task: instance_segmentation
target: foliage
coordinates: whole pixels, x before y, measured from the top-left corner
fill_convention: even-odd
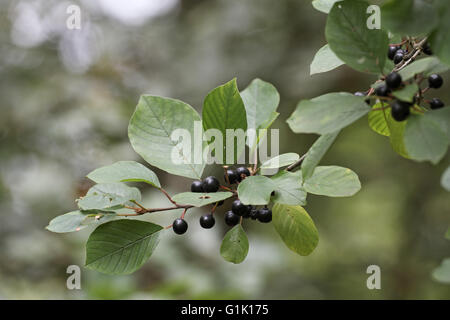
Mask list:
[[[222,186],[226,191],[208,193],[186,192],[171,196],[162,188],[156,174],[144,165],[131,161],[120,161],[93,171],[86,176],[97,183],[77,202],[79,210],[60,216],[52,220],[47,229],[56,232],[76,232],[85,226],[85,217],[95,215],[95,219],[89,223],[100,224],[91,235],[86,246],[87,254],[86,267],[110,274],[122,274],[134,272],[152,253],[159,240],[159,234],[163,227],[151,223],[128,219],[151,212],[184,209],[182,218],[191,207],[211,206],[213,212],[219,202],[231,198],[239,198],[244,205],[272,205],[275,228],[289,248],[301,255],[311,254],[318,242],[318,233],[311,218],[302,206],[306,205],[307,192],[330,196],[351,196],[361,188],[358,178],[351,170],[335,166],[316,167],[320,160],[337,136],[336,128],[332,127],[333,132],[320,137],[305,156],[301,157],[295,153],[282,154],[250,167],[251,175],[240,182],[235,190]],[[192,178],[201,178],[205,162],[198,166],[186,160],[192,155],[184,153],[177,143],[171,140],[173,131],[181,127],[194,134],[194,124],[201,119],[191,107],[179,100],[146,95],[141,97],[129,125],[129,138],[134,149],[153,166],[172,174]],[[244,129],[250,127],[257,129],[267,129],[273,121],[279,99],[275,86],[256,78],[243,93],[241,99],[235,79],[211,91],[205,99],[203,114],[203,129],[219,129],[223,134],[228,129]],[[244,261],[249,249],[249,243],[244,231],[241,218],[241,222],[225,235],[220,251],[225,260],[235,263]],[[172,202],[173,206],[165,208],[145,208],[140,204],[141,196],[138,188],[126,186],[127,181],[146,183],[158,189]],[[360,109],[359,114],[367,113],[369,109],[362,99],[349,95],[344,95],[344,101],[355,101],[350,107]],[[176,166],[168,159],[174,148],[179,151],[186,161]],[[260,136],[256,135],[253,141],[249,137],[247,144],[249,151],[254,152],[260,141]],[[201,155],[208,151],[209,146],[201,144]],[[225,140],[224,152],[228,146]],[[321,103],[325,109],[327,103]]]
[[[385,2],[381,9],[381,29],[370,30],[365,25],[368,15],[366,10],[370,3],[363,1],[351,0],[341,1],[315,0],[312,5],[321,12],[328,13],[325,35],[328,43],[318,51],[311,65],[311,70],[328,71],[341,65],[337,61],[341,60],[350,67],[358,71],[377,74],[378,79],[363,95],[367,97],[365,101],[373,107],[368,117],[369,127],[380,135],[389,137],[393,149],[403,157],[417,161],[428,161],[435,165],[445,156],[450,142],[449,129],[450,124],[449,107],[434,110],[422,104],[426,101],[423,96],[430,88],[421,88],[422,81],[430,75],[447,71],[450,66],[450,50],[448,34],[450,3],[446,1],[402,0]],[[308,100],[301,101],[290,119],[291,129],[298,133],[314,132],[324,134],[324,130],[311,120],[304,124],[306,119],[314,118],[314,113],[307,111],[312,101],[323,99],[326,95]],[[404,85],[386,96],[376,96],[376,88],[386,84],[386,71],[399,73]],[[396,121],[391,114],[391,103],[396,100],[412,105],[412,114],[402,122]],[[393,47],[406,45],[406,54],[398,63],[393,65],[386,59],[388,47],[388,34]],[[327,120],[319,123],[320,125],[334,123],[341,129],[353,121],[344,122],[335,110],[345,107],[338,102],[329,112]],[[435,279],[444,283],[449,283],[449,260],[445,259],[432,275]],[[442,174],[441,185],[449,191],[449,169]],[[316,105],[315,112],[325,115],[322,105]],[[417,59],[425,53],[432,54],[436,56]],[[313,193],[310,186],[305,188],[308,192]],[[324,49],[333,51],[324,54]],[[345,108],[350,108],[348,102]],[[331,188],[332,193],[337,189]]]
[[[402,156],[417,161],[429,161],[436,165],[444,156],[449,145],[449,109],[431,110],[420,105],[423,99],[420,81],[429,74],[447,70],[450,58],[447,37],[442,31],[448,22],[446,16],[450,5],[439,3],[444,9],[440,16],[435,6],[428,4],[418,7],[411,1],[402,1],[402,8],[388,3],[382,9],[387,19],[380,29],[367,29],[366,24],[368,2],[355,0],[337,1],[314,0],[314,7],[328,14],[325,35],[328,43],[319,50],[311,65],[311,74],[329,71],[344,64],[358,71],[376,75],[377,79],[364,97],[345,92],[328,93],[315,98],[300,101],[287,122],[294,133],[314,133],[320,136],[304,156],[288,153],[249,167],[251,175],[243,180],[235,190],[221,185],[228,192],[208,193],[185,192],[171,197],[161,186],[156,174],[144,165],[128,161],[122,161],[93,171],[87,177],[98,183],[76,202],[80,209],[53,219],[47,229],[56,232],[72,232],[84,227],[84,216],[96,216],[95,223],[100,224],[91,235],[86,246],[86,266],[106,274],[127,274],[135,271],[150,257],[158,243],[163,227],[131,218],[156,211],[183,209],[182,218],[190,208],[210,205],[213,213],[220,201],[237,197],[247,206],[269,205],[273,211],[273,225],[287,247],[302,256],[311,254],[318,244],[319,238],[317,228],[304,207],[308,193],[333,197],[351,196],[360,190],[361,184],[357,175],[352,170],[337,166],[318,166],[323,156],[335,140],[340,131],[366,115],[370,126],[375,132],[388,137],[393,149]],[[210,91],[204,100],[202,117],[189,105],[179,100],[143,94],[129,123],[128,132],[130,142],[136,152],[150,165],[174,175],[201,180],[206,163],[201,156],[215,147],[215,141],[208,140],[187,150],[180,147],[180,142],[172,139],[174,129],[185,129],[195,137],[196,131],[195,124],[201,122],[203,130],[216,129],[224,135],[223,150],[214,150],[226,164],[234,164],[242,151],[233,145],[234,159],[225,158],[229,141],[225,140],[227,129],[268,129],[278,116],[279,94],[273,85],[259,79],[254,80],[241,93],[234,79]],[[385,81],[385,70],[392,69],[400,73],[405,81],[411,81],[392,95],[396,98],[414,103],[415,112],[404,122],[396,122],[389,113],[390,106],[383,98],[374,94],[375,88]],[[248,254],[249,243],[241,222],[229,230],[224,237],[220,252],[225,261],[241,263]],[[145,208],[140,203],[140,191],[136,188],[127,186],[125,182],[144,182],[160,190],[174,206],[166,208]],[[411,46],[411,56],[394,67],[386,56],[389,40],[388,34]],[[402,29],[394,22],[404,18],[407,14],[414,15],[424,9],[436,18],[436,22],[423,28]],[[257,133],[246,141],[250,156],[254,154],[262,139]],[[417,60],[427,39],[436,56]],[[174,152],[180,157],[180,163],[174,164],[172,158]],[[200,153],[202,161],[193,163],[191,159]],[[448,173],[442,179],[443,186],[448,188]],[[273,176],[270,170],[287,167]],[[118,220],[108,221],[110,216]]]

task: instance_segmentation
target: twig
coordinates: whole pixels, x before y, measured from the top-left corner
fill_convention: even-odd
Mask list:
[[[222,186],[221,184],[220,188],[227,191],[231,192],[235,195],[237,194],[236,190],[234,190],[225,186]]]
[[[389,44],[389,46],[400,46],[404,45],[407,41],[407,39],[402,40],[400,43],[394,44]]]
[[[300,157],[297,161],[290,165],[286,168],[286,171],[292,171],[301,165],[307,154],[306,152],[304,155]]]
[[[219,202],[216,202],[212,209],[211,210],[211,214],[212,216],[215,211],[217,207]]]
[[[158,212],[165,211],[180,209],[188,209],[193,207],[195,206],[189,205],[175,205],[177,206],[160,208],[155,208],[145,209],[147,208],[137,210],[136,213],[128,214],[117,214],[117,216],[137,216],[142,215],[148,213]]]
[[[146,208],[144,207],[136,201],[134,200],[129,201],[135,204],[141,209],[146,210]],[[137,208],[133,208],[133,210],[139,209]]]
[[[414,48],[410,55],[408,59],[403,61],[401,64],[394,67],[393,72],[396,72],[401,70],[407,66],[413,61],[414,61],[417,56],[421,53],[422,49],[422,47],[425,43],[427,39],[427,37],[426,37],[421,40],[421,41],[414,45]]]
[[[176,205],[176,203],[166,191],[162,188],[160,188],[160,191],[167,197],[170,202]]]

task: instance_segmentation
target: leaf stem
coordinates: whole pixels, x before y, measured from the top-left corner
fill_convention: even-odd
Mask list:
[[[168,193],[162,188],[160,188],[160,191],[167,197],[170,202],[176,205],[176,203]]]
[[[258,156],[257,151],[258,153],[258,147],[256,147],[254,151],[254,163],[252,173],[253,176],[256,173],[257,169],[258,160]]]
[[[188,209],[189,208],[185,208],[183,211],[183,212],[180,218],[183,219],[184,219],[186,213]]]
[[[300,157],[297,161],[290,165],[286,168],[286,171],[292,171],[301,165],[307,154],[306,152],[305,154]]]

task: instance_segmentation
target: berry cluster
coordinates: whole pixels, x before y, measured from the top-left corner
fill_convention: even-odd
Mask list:
[[[253,220],[257,220],[263,223],[269,223],[272,219],[272,211],[266,206],[259,209],[251,205],[244,205],[239,199],[235,199],[232,203],[231,210],[227,211],[224,218],[226,225],[233,226],[240,222],[241,218],[249,218]],[[220,189],[220,182],[215,176],[209,176],[202,181],[198,180],[192,182],[191,187],[191,192],[207,193],[216,192]],[[236,169],[225,168],[224,180],[229,185],[238,184],[247,177],[251,175],[250,170],[245,167],[239,167]],[[215,224],[215,219],[213,215],[216,208],[224,203],[223,199],[222,201],[216,203],[211,212],[200,217],[200,224],[203,228],[208,229],[212,228]],[[182,217],[175,220],[172,225],[173,229],[176,234],[183,234],[188,230],[188,225],[184,218]],[[227,188],[225,188],[232,191],[236,194],[234,190]]]
[[[240,221],[240,217],[245,218],[250,218],[253,220],[258,220],[261,222],[266,223],[271,222],[272,218],[272,212],[266,205],[262,208],[258,209],[251,205],[245,205],[238,199],[233,201],[231,210],[226,212],[225,217],[225,221],[227,225],[232,226],[236,225]]]
[[[405,101],[398,99],[391,99],[391,112],[392,118],[398,121],[404,121],[408,117],[410,113],[410,109],[413,105],[421,100],[423,91],[419,87],[419,90],[414,97],[413,102]],[[385,84],[380,86],[375,89],[375,94],[379,97],[391,97],[391,92],[395,90],[401,89],[405,84],[403,83],[402,78],[400,74],[396,72],[392,72],[385,77]],[[441,87],[443,83],[443,80],[441,76],[437,74],[431,74],[428,78],[428,88],[434,88],[436,89]],[[444,103],[438,98],[434,98],[428,101],[430,109],[437,109],[443,107]]]
[[[192,183],[191,186],[191,192],[197,192],[201,193],[205,192],[207,193],[216,192],[218,191],[220,187],[220,183],[217,178],[213,176],[209,176],[202,181],[197,180]]]
[[[436,89],[440,88],[443,84],[443,80],[441,76],[437,74],[431,74],[428,78],[428,87],[421,89],[420,84],[424,78],[420,76],[415,78],[410,82],[415,81],[418,85],[419,89],[415,94],[412,102],[408,101],[403,101],[395,97],[391,92],[402,89],[407,83],[403,81],[401,76],[398,72],[393,71],[384,78],[385,83],[379,86],[374,90],[370,90],[366,93],[360,92],[355,93],[356,96],[365,96],[375,94],[374,98],[390,102],[391,112],[392,118],[397,121],[403,121],[407,119],[410,114],[411,108],[417,107],[417,111],[421,112],[420,103],[423,101],[428,103],[430,109],[438,109],[444,107],[444,103],[438,98],[433,98],[430,100],[423,99],[423,94],[431,88]],[[402,65],[402,62],[408,59],[414,60],[414,57],[408,52],[408,46],[404,49],[400,46],[390,46],[388,50],[388,58],[396,63],[396,70],[399,70]],[[426,43],[421,46],[421,52],[431,56],[432,53],[429,44]],[[365,101],[370,105],[370,98]],[[422,108],[426,110],[428,108]]]

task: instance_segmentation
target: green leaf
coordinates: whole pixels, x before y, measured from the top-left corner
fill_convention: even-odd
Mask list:
[[[393,61],[388,59],[389,60],[386,60],[383,70],[383,74],[389,74],[395,67],[395,65]],[[383,81],[381,82],[377,82],[372,84],[371,87],[375,87],[374,88],[378,87],[380,83],[384,84],[385,82]]]
[[[273,181],[269,178],[264,176],[250,176],[243,180],[239,185],[237,189],[238,194],[239,198],[244,204],[249,205],[264,205],[269,203],[271,193],[275,190],[276,186]]]
[[[344,64],[345,64],[342,60],[337,57],[335,53],[331,50],[328,44],[326,44],[317,51],[310,66],[310,75],[326,72],[330,71]]]
[[[143,165],[137,162],[133,161],[120,161],[113,164],[99,168],[93,171],[87,175],[87,177],[97,183],[127,182],[144,182],[149,184],[159,189],[161,186],[158,178],[154,172]]]
[[[447,137],[450,142],[450,109],[448,106],[437,110],[433,110],[431,111],[426,113],[426,116],[436,122],[440,127],[442,131],[446,133]]]
[[[102,209],[108,209],[117,207],[121,207],[127,204],[132,200],[137,201],[141,201],[141,195],[139,189],[132,187],[130,187],[122,183],[104,183],[95,185],[89,189],[85,197],[80,198],[78,201],[79,208],[83,210]]]
[[[450,66],[450,36],[448,31],[450,28],[450,6],[448,1],[440,1],[441,6],[439,8],[439,14],[438,25],[433,32],[430,38],[430,41],[433,53],[444,63],[448,66]]]
[[[381,108],[386,105],[380,102],[374,105],[368,115],[368,122],[371,129],[377,133],[384,136],[390,136],[389,126],[388,125],[385,113]],[[377,110],[372,110],[374,109],[379,109]]]
[[[428,2],[421,0],[397,0],[393,1],[391,0],[382,6],[381,17],[381,27],[395,33],[405,34],[411,36],[425,35],[435,28],[438,18],[435,8]]]
[[[259,141],[258,130],[268,128],[278,115],[279,114],[275,112],[278,106],[280,99],[277,89],[271,84],[260,79],[254,79],[246,89],[241,92],[241,96],[245,107],[247,123],[247,130],[252,129],[256,130],[256,135],[252,137],[249,137],[248,142],[250,149],[254,148],[255,143]]]
[[[257,132],[257,138],[256,143],[253,143],[253,146],[249,148],[249,155],[254,155],[254,153],[257,149],[256,148],[257,146],[262,144],[262,143],[265,139],[267,135],[267,130],[264,130],[270,128],[274,121],[278,118],[279,114],[278,112],[273,112],[268,120],[262,124],[261,125],[260,127]],[[253,135],[252,137],[251,131],[247,131],[247,137],[248,137],[247,141],[249,145],[253,142],[250,141],[255,141]],[[259,130],[262,130],[261,133]]]
[[[388,37],[385,31],[378,29],[368,29],[367,24],[368,16],[366,12],[368,5],[366,1],[350,0],[334,3],[328,16],[325,31],[326,38],[332,51],[345,63],[357,71],[373,73],[379,74],[383,69],[386,59],[388,43]]]
[[[262,174],[266,174],[263,172],[266,170],[277,169],[292,164],[297,161],[301,157],[296,153],[286,153],[278,156],[276,156],[264,162],[260,167]]]
[[[333,197],[342,197],[351,196],[357,193],[361,189],[361,185],[357,175],[350,169],[337,166],[320,166],[315,168],[312,176],[304,181],[303,186],[308,193]]]
[[[402,77],[403,82],[412,78],[417,74],[424,73],[425,77],[426,76],[432,73],[438,72],[442,72],[447,71],[448,67],[442,65],[439,60],[435,57],[427,57],[417,60],[398,72]]]
[[[227,192],[205,193],[201,193],[186,192],[175,195],[172,198],[176,203],[186,205],[191,205],[197,207],[205,206],[206,205],[224,200],[233,196],[232,192]]]
[[[418,115],[412,114],[409,118],[404,131],[404,141],[407,153],[409,154],[412,159],[419,161],[429,161],[434,164],[438,163],[444,156],[447,150],[449,141],[445,131],[441,129],[440,124],[425,114],[426,115]]]
[[[419,89],[418,85],[416,83],[412,83],[398,90],[393,91],[392,94],[397,98],[402,101],[408,102],[412,103],[415,95],[418,91]]]
[[[277,112],[272,112],[272,113],[269,118],[268,118],[266,122],[262,123],[259,128],[260,129],[268,129],[278,117],[279,115],[279,113]],[[258,136],[258,140],[259,139],[262,137]]]
[[[87,215],[85,219],[81,223],[83,226],[99,224],[105,223],[116,219],[118,218],[117,213],[113,211],[93,210],[89,210],[85,211],[81,211],[82,213]]]
[[[349,93],[342,92],[340,93],[329,93],[310,100],[304,100],[300,101],[292,115],[288,118],[287,122],[292,130],[296,133],[310,133],[325,134],[335,132],[349,125],[370,111],[370,107],[364,101],[364,97],[359,97]]]
[[[220,249],[220,254],[226,261],[238,264],[244,261],[248,253],[249,248],[249,244],[248,239],[240,223],[228,231],[225,236],[222,242]]]
[[[313,7],[317,10],[322,12],[328,14],[333,6],[334,3],[342,0],[313,0],[312,3]]]
[[[149,259],[158,243],[160,238],[160,232],[164,228],[152,223],[135,220],[127,220],[123,219],[103,224],[96,228],[89,238],[86,245],[86,267],[107,274],[130,274],[138,269]]]
[[[202,154],[202,150],[197,150],[195,140],[197,135],[194,132],[194,122],[198,122],[201,137],[201,130],[200,117],[196,111],[189,105],[181,101],[173,99],[148,95],[142,95],[129,124],[128,133],[130,141],[135,151],[145,159],[150,164],[172,174],[195,179],[200,179],[206,162],[201,159],[195,159],[194,154]],[[192,138],[191,141],[184,141],[180,142],[172,140],[171,134],[179,132],[174,130],[186,130]],[[191,144],[191,148],[182,148],[189,143]]]
[[[89,225],[95,223],[103,223],[115,218],[116,214],[113,212],[99,212],[93,213],[90,211],[83,211],[77,210],[56,217],[50,221],[46,229],[52,232],[59,233],[63,233],[79,231]]]
[[[245,131],[247,127],[246,110],[242,99],[237,87],[236,79],[233,79],[225,84],[214,89],[207,95],[204,101],[202,114],[203,120],[203,127],[205,131],[209,129],[217,129],[223,134],[223,163],[227,163],[226,156],[226,129],[241,129]],[[235,164],[237,160],[237,155],[243,150],[238,150],[237,143],[234,143],[234,162]]]
[[[46,228],[50,231],[58,233],[72,232],[80,230],[87,226],[82,225],[82,221],[86,218],[86,215],[77,210],[58,216],[51,220],[49,224]]]
[[[444,172],[442,176],[441,177],[441,183],[442,187],[448,191],[450,191],[450,165]],[[450,239],[450,228],[447,233]]]
[[[430,67],[423,73],[424,77],[427,77],[432,74],[439,73],[443,73],[448,71],[449,69],[450,71],[450,66],[447,65],[442,63],[438,60],[440,62]]]
[[[281,171],[276,175],[271,178],[275,185],[275,194],[272,198],[272,202],[279,203],[289,205],[305,205],[307,193],[302,186],[302,180],[300,171],[294,173],[286,171]]]
[[[386,120],[389,130],[390,134],[389,139],[393,150],[403,157],[409,158],[404,142],[404,132],[406,124],[408,120],[400,122],[393,119],[391,115],[390,109],[383,109],[382,111]]]
[[[340,131],[335,132],[323,135],[317,139],[308,151],[302,163],[301,168],[303,179],[307,179],[312,175],[314,170],[333,143]]]
[[[313,221],[303,207],[299,206],[291,206],[280,204],[275,204],[272,209],[273,213],[273,219],[272,221],[276,230],[288,248],[301,256],[306,256],[312,253],[318,244],[319,239],[318,232]]]
[[[439,282],[447,284],[450,284],[450,258],[445,258],[442,262],[440,266],[435,269],[434,270],[432,274],[433,279]]]

